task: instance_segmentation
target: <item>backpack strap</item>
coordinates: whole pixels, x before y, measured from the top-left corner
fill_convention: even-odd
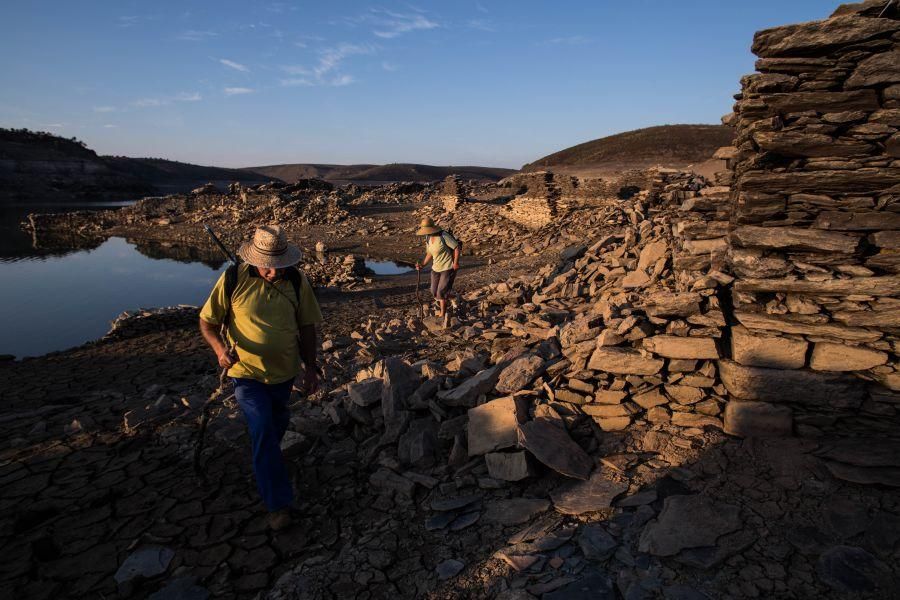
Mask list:
[[[302,272],[295,266],[286,268],[285,273],[285,277],[291,282],[299,307],[300,303],[300,291],[302,284]]]
[[[238,266],[234,265],[230,265],[225,272],[225,282],[226,314],[224,323],[228,323],[231,317],[233,297],[236,290],[238,279]],[[296,266],[285,268],[284,276],[292,285],[297,302],[297,306],[300,307],[300,293],[303,276],[300,270]]]

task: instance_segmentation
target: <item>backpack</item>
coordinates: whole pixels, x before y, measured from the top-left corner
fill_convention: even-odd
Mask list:
[[[232,264],[225,270],[225,286],[224,290],[228,303],[226,311],[225,323],[228,323],[231,313],[231,307],[234,293],[237,286],[238,272],[238,265]],[[295,267],[289,267],[285,269],[284,276],[292,284],[297,302],[298,307],[300,304],[300,290],[302,282],[302,276],[300,271]]]
[[[455,241],[461,254],[463,247],[463,242],[457,237],[453,233],[451,229],[445,229],[441,231],[441,236],[447,235],[454,241]],[[444,241],[446,245],[446,240],[444,240]]]

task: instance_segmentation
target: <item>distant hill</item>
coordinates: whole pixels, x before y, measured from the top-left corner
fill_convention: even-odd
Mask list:
[[[356,165],[313,164],[290,164],[250,167],[249,171],[262,174],[288,182],[293,182],[305,178],[320,178],[339,185],[347,183],[368,184],[381,184],[402,181],[424,182],[440,180],[454,173],[465,179],[497,181],[518,171],[511,169],[470,166],[436,166],[417,164],[394,163],[383,165],[362,164]]]
[[[709,161],[713,153],[720,147],[730,145],[733,138],[733,129],[722,125],[679,124],[657,126],[625,132],[576,145],[544,157],[523,166],[522,171],[551,170],[586,175],[636,168],[645,168],[658,165],[667,167],[680,168]]]
[[[246,169],[237,169],[203,166],[157,158],[138,158],[103,156],[105,161],[118,171],[131,175],[149,183],[162,193],[172,193],[188,191],[210,181],[223,189],[230,183],[236,181],[250,185],[271,181],[273,177]]]
[[[82,202],[137,199],[143,196],[187,191],[210,181],[222,187],[233,180],[251,184],[269,181],[271,177],[246,170],[207,167],[158,159],[137,159],[122,157],[99,156],[82,142],[74,138],[68,139],[44,132],[35,132],[24,129],[0,129],[0,203],[17,202]]]

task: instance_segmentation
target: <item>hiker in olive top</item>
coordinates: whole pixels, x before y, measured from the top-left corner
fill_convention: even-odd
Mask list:
[[[459,259],[461,252],[461,244],[453,235],[437,226],[431,218],[427,217],[422,219],[416,235],[425,236],[425,246],[426,254],[421,264],[416,263],[416,269],[420,269],[432,261],[433,265],[431,275],[431,293],[438,301],[440,310],[437,316],[442,318],[446,312],[446,303],[452,292],[452,288],[459,266]]]
[[[302,371],[304,392],[313,393],[318,387],[316,360],[317,340],[315,326],[322,319],[319,306],[307,278],[295,267],[301,256],[299,249],[287,243],[286,236],[278,226],[266,226],[256,229],[252,242],[243,244],[238,252],[244,264],[233,266],[220,277],[200,313],[200,329],[204,338],[217,355],[219,364],[233,380],[236,399],[246,420],[252,444],[253,466],[259,492],[269,512],[269,524],[272,529],[282,529],[291,523],[290,507],[293,501],[293,490],[279,445],[289,424],[288,403],[295,377]],[[218,330],[226,322],[227,339],[222,338]]]

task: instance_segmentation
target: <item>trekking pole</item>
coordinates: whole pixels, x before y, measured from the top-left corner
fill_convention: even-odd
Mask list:
[[[228,368],[223,368],[220,373],[218,387],[212,393],[203,405],[198,430],[198,439],[194,450],[192,463],[195,474],[205,479],[201,471],[200,466],[201,455],[205,444],[205,435],[212,407],[220,398],[224,393],[226,382]],[[223,400],[223,402],[233,399],[236,395],[232,394]]]
[[[416,269],[417,274],[416,289],[416,297],[417,309],[418,315],[420,319],[424,318],[423,310],[420,295],[421,273],[421,268]]]
[[[237,266],[237,261],[235,256],[227,249],[214,232],[211,227],[206,224],[203,224],[203,227],[212,239],[229,261],[233,265]]]
[[[228,368],[223,366],[219,375],[219,385],[210,395],[201,410],[198,429],[198,438],[194,450],[192,463],[194,471],[201,479],[205,479],[200,469],[200,463],[202,451],[205,445],[205,435],[213,405],[224,395],[226,384]],[[237,267],[237,258],[228,250],[215,233],[206,223],[203,227],[231,264]],[[227,344],[227,324],[223,322],[220,334]],[[234,345],[228,345],[228,354],[234,353]],[[234,393],[221,401],[225,402],[234,398]]]

